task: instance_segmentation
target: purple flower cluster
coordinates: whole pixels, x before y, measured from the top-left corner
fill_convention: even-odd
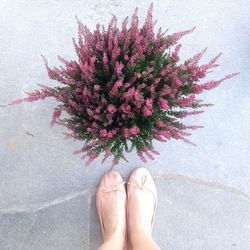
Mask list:
[[[128,16],[123,20],[121,29],[117,25],[117,18],[114,16],[106,29],[97,23],[96,29],[92,32],[78,20],[78,41],[73,39],[74,48],[78,56],[77,60],[69,61],[59,57],[59,61],[64,65],[59,68],[50,68],[45,59],[45,64],[50,78],[61,83],[60,87],[52,87],[40,85],[41,89],[27,94],[26,98],[16,100],[10,104],[20,103],[25,101],[30,102],[49,97],[55,98],[60,104],[54,109],[51,124],[59,124],[69,129],[70,133],[66,133],[66,136],[85,141],[85,145],[74,153],[83,153],[87,166],[104,151],[105,155],[103,161],[113,155],[112,167],[118,163],[120,158],[125,158],[123,152],[130,152],[135,148],[142,161],[146,162],[146,157],[154,160],[153,154],[160,154],[153,148],[152,140],[166,141],[172,138],[192,144],[186,137],[191,134],[185,130],[198,128],[202,126],[187,126],[181,123],[181,119],[190,115],[195,115],[203,112],[200,108],[211,104],[203,104],[201,100],[196,99],[198,94],[216,87],[225,80],[233,77],[237,74],[230,74],[221,79],[203,83],[202,79],[206,76],[207,72],[218,66],[217,61],[220,54],[202,66],[198,64],[205,50],[188,59],[183,63],[179,63],[179,53],[181,46],[177,41],[185,35],[191,33],[194,29],[167,35],[160,28],[155,34],[152,16],[153,3],[151,4],[144,24],[140,28],[137,12],[137,8],[132,16],[130,25],[128,25]],[[70,118],[62,118],[63,111],[68,114]],[[196,109],[191,111],[186,109]]]

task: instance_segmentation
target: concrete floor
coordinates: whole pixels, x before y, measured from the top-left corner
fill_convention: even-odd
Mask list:
[[[156,241],[162,249],[198,250],[203,249],[237,249],[241,250],[250,248],[250,197],[236,189],[233,189],[222,185],[197,179],[189,178],[179,175],[172,175],[163,174],[154,176],[159,195],[160,194],[153,234]],[[82,192],[72,193],[44,203],[33,205],[29,205],[6,211],[2,215],[1,219],[0,232],[2,239],[0,243],[0,249],[44,250],[42,249],[51,250],[57,249],[64,250],[89,250],[96,249],[101,242],[101,236],[95,205],[95,188],[89,188]]]
[[[116,168],[126,179],[134,167],[146,166],[155,178],[159,195],[159,204],[154,231],[154,237],[162,249],[180,250],[185,249],[224,250],[233,249],[250,250],[250,171],[248,158],[250,146],[250,102],[249,67],[250,63],[249,46],[250,31],[248,26],[250,19],[250,2],[245,0],[200,1],[196,0],[186,1],[182,0],[154,1],[154,15],[159,25],[173,32],[197,26],[197,31],[182,40],[183,47],[181,54],[184,58],[192,55],[206,47],[209,49],[204,61],[222,50],[221,67],[213,73],[214,78],[219,78],[229,72],[241,71],[237,78],[224,83],[217,89],[201,96],[208,102],[217,104],[195,119],[187,119],[188,124],[194,123],[205,125],[204,129],[195,132],[191,138],[198,146],[194,147],[174,140],[166,143],[155,143],[155,148],[162,154],[154,161],[144,164],[137,158],[135,153],[128,155],[129,163],[123,162]],[[24,104],[14,107],[0,107],[0,250],[32,250],[95,249],[100,242],[100,236],[94,204],[95,187],[103,173],[108,169],[109,163],[101,165],[99,159],[87,169],[77,155],[72,155],[73,151],[81,147],[82,143],[64,140],[62,133],[64,129],[56,127],[50,128],[49,124],[55,101],[48,100],[31,104]],[[24,92],[33,90],[37,83],[56,84],[48,79],[40,54],[46,55],[51,65],[57,65],[57,54],[74,59],[73,47],[70,39],[76,35],[75,14],[92,29],[96,22],[107,23],[113,13],[121,18],[129,14],[139,5],[139,14],[142,20],[151,1],[133,1],[111,0],[76,0],[72,1],[62,0],[1,0],[0,5],[0,104],[4,105],[14,99],[24,96]]]

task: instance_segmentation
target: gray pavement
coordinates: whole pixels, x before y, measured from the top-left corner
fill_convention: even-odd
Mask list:
[[[71,59],[75,58],[71,38],[76,35],[76,28],[75,14],[92,29],[97,21],[107,24],[112,13],[121,18],[131,13],[138,5],[141,22],[151,1],[91,0],[0,0],[0,7],[0,181],[0,250],[32,250],[95,249],[100,242],[100,234],[94,204],[95,187],[111,162],[101,166],[99,159],[91,166],[86,168],[80,158],[71,153],[82,146],[81,142],[63,140],[63,128],[56,127],[50,128],[49,124],[55,102],[50,100],[11,107],[2,106],[12,100],[24,96],[24,92],[33,90],[38,83],[54,86],[58,84],[48,79],[40,54],[44,55],[51,65],[58,65],[57,54]],[[208,52],[203,61],[222,51],[223,55],[220,60],[221,67],[212,74],[217,79],[230,72],[240,71],[240,76],[225,83],[217,89],[201,96],[207,101],[216,104],[198,117],[186,120],[188,124],[204,124],[204,129],[194,132],[191,138],[198,146],[194,147],[174,140],[164,143],[155,142],[155,148],[162,154],[153,161],[143,164],[133,152],[127,156],[129,163],[123,162],[116,168],[126,179],[134,168],[145,165],[155,178],[159,195],[159,204],[153,236],[163,249],[173,249],[226,250],[231,249],[250,250],[250,206],[249,202],[250,188],[250,170],[249,165],[250,135],[250,87],[249,82],[250,66],[249,44],[250,2],[245,0],[236,1],[232,0],[191,1],[157,0],[154,4],[154,16],[158,21],[157,25],[168,29],[173,32],[197,26],[196,32],[182,40],[181,58],[187,58],[208,46]]]
[[[156,241],[162,249],[187,250],[214,249],[212,250],[229,249],[237,250],[249,249],[250,243],[250,197],[241,191],[224,186],[216,183],[208,182],[179,175],[162,175],[154,176],[159,195],[159,200],[153,234]],[[9,210],[1,211],[1,217],[0,234],[2,238],[0,242],[0,249],[45,250],[52,250],[56,249],[65,250],[89,250],[96,249],[101,242],[101,235],[95,205],[95,187],[82,192],[74,193],[43,203],[16,208]]]

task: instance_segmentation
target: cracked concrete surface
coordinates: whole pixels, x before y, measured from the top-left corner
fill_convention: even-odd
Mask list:
[[[200,180],[184,176],[168,174],[154,177],[160,197],[159,201],[154,229],[154,238],[162,249],[247,249],[250,243],[250,197],[240,191],[220,184]],[[84,191],[72,194],[40,204],[35,204],[20,208],[10,208],[0,211],[1,221],[0,232],[4,237],[0,243],[0,249],[20,249],[24,250],[61,249],[72,249],[76,250],[84,249],[89,250],[96,249],[101,242],[101,236],[95,206],[95,187]],[[6,231],[6,223],[9,227]]]
[[[33,204],[27,204],[24,206],[11,207],[3,209],[0,209],[0,215],[10,214],[27,213],[34,213],[41,210],[63,203],[82,196],[94,196],[97,186],[93,188],[85,189],[84,191],[71,193],[65,196],[61,197],[41,203]],[[200,185],[205,186],[208,188],[212,188],[226,192],[230,193],[233,195],[237,195],[243,199],[250,200],[250,196],[247,194],[235,188],[230,187],[223,185],[219,183],[208,182],[201,179],[195,179],[187,176],[168,174],[162,174],[158,175],[154,175],[153,177],[155,181],[162,182],[170,181],[183,182],[188,182],[192,185]]]
[[[141,22],[151,1],[91,0],[50,0],[1,0],[0,5],[0,65],[1,69],[0,80],[0,233],[0,250],[35,250],[95,249],[100,242],[100,232],[95,210],[95,188],[104,172],[108,169],[109,163],[101,165],[99,159],[90,167],[86,168],[79,157],[71,153],[81,147],[82,143],[63,139],[64,128],[56,127],[49,128],[49,124],[55,102],[51,100],[12,107],[5,105],[14,99],[24,97],[24,93],[37,87],[36,83],[55,85],[48,78],[40,54],[48,58],[50,65],[58,65],[57,58],[58,54],[71,59],[75,58],[71,38],[76,35],[75,15],[93,30],[97,21],[106,24],[113,14],[121,18],[130,14],[138,5]],[[163,144],[155,142],[155,147],[161,154],[156,160],[143,165],[133,152],[127,156],[129,162],[123,162],[116,168],[126,179],[134,168],[146,166],[155,178],[159,194],[159,204],[154,232],[155,239],[163,249],[180,250],[184,249],[224,250],[233,249],[246,250],[250,249],[250,206],[249,202],[250,186],[249,150],[250,118],[250,86],[248,82],[250,70],[249,40],[250,31],[247,25],[250,20],[250,1],[217,0],[207,1],[190,0],[187,5],[185,0],[156,0],[154,4],[154,17],[158,20],[157,25],[174,32],[197,26],[196,32],[182,40],[181,58],[188,57],[205,48],[209,48],[204,61],[222,51],[221,68],[212,74],[217,79],[229,72],[239,71],[240,75],[234,79],[224,83],[221,87],[202,96],[206,101],[216,104],[198,117],[186,120],[189,125],[193,123],[204,125],[204,129],[194,132],[191,138],[198,146],[193,147],[174,140]]]

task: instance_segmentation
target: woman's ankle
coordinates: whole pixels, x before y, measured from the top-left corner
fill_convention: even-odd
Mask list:
[[[97,249],[99,250],[108,250],[112,249],[123,250],[125,249],[125,237],[119,233],[115,233],[105,239],[101,247]]]
[[[150,229],[149,229],[143,225],[141,224],[143,223],[137,223],[136,220],[134,224],[131,223],[129,227],[129,237],[132,242],[136,241],[143,241],[145,239],[152,239],[151,233]]]
[[[142,238],[138,238],[132,242],[130,244],[131,248],[129,249],[134,250],[160,250],[160,249],[154,241],[151,236],[149,236]]]
[[[132,250],[144,249],[143,246],[150,244],[153,240],[150,232],[148,232],[142,229],[141,230],[137,229],[139,230],[134,230],[132,234],[130,235],[129,240],[131,247]]]

